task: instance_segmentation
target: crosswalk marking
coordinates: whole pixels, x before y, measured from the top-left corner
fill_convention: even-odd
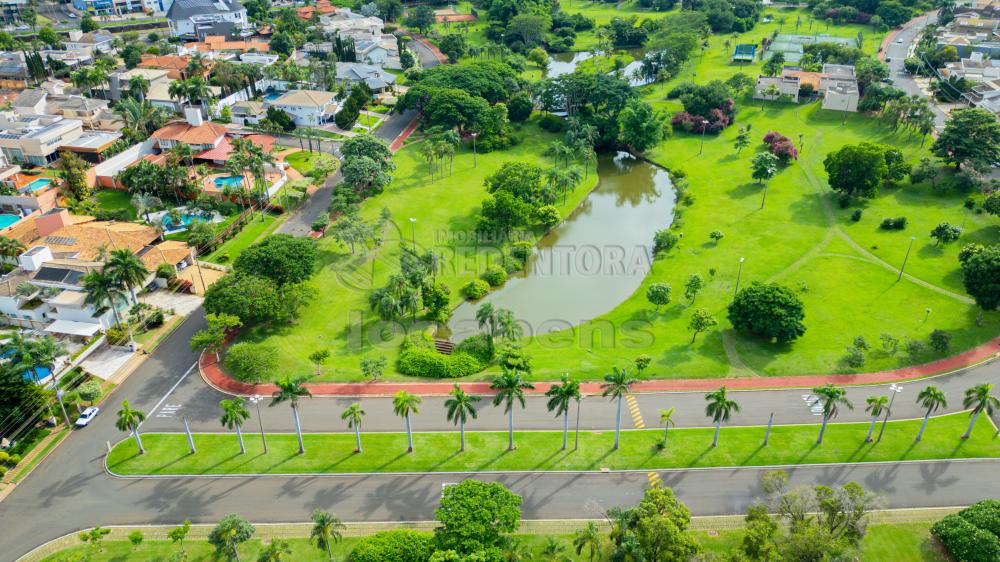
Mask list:
[[[160,418],[172,418],[182,406],[181,404],[165,404],[158,412],[155,417]]]
[[[643,429],[646,427],[636,400],[633,395],[630,394],[626,396],[626,402],[632,418],[634,427],[637,429]]]

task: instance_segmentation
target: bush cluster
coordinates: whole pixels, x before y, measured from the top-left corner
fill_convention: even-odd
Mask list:
[[[351,562],[426,562],[430,557],[432,549],[432,538],[425,533],[404,529],[380,532],[359,541],[352,551],[348,559]]]
[[[401,374],[433,378],[454,378],[466,376],[479,372],[486,367],[473,354],[456,350],[452,355],[446,355],[439,353],[425,340],[418,340],[408,339],[403,345],[397,364],[397,369]]]
[[[906,228],[907,222],[907,217],[899,217],[897,218],[885,218],[880,224],[879,228],[885,230],[902,230]]]
[[[490,286],[487,282],[480,279],[472,280],[462,288],[462,293],[467,299],[475,301],[480,299],[490,292]]]
[[[931,533],[938,538],[955,559],[967,562],[989,562],[1000,560],[1000,538],[994,533],[1000,530],[1000,501],[989,499],[977,503],[956,514],[951,514],[934,524],[931,529]]]
[[[798,154],[792,141],[788,138],[775,131],[769,131],[763,138],[763,142],[770,146],[770,152],[776,156],[782,164],[788,164],[791,160],[796,159]]]
[[[256,383],[265,380],[279,368],[276,349],[269,346],[244,342],[233,344],[226,352],[225,365],[228,371],[238,380],[243,382]]]

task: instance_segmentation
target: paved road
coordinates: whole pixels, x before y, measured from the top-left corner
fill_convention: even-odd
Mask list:
[[[936,22],[936,11],[924,16],[914,25],[900,31],[896,38],[886,49],[886,56],[889,60],[890,76],[894,82],[894,86],[904,91],[909,95],[918,95],[922,97],[927,97],[908,73],[904,72],[904,61],[910,53],[918,40],[924,28]],[[948,116],[930,100],[935,117],[935,127],[942,130]]]

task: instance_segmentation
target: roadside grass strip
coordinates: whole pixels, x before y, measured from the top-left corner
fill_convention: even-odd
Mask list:
[[[185,433],[152,433],[142,435],[147,454],[139,455],[133,438],[122,439],[107,456],[107,468],[119,476],[301,474],[431,472],[652,470],[665,469],[990,458],[1000,456],[1000,440],[986,416],[980,416],[969,440],[960,439],[969,422],[967,412],[931,418],[921,442],[914,441],[922,420],[889,421],[881,443],[864,443],[869,423],[829,424],[822,445],[816,445],[820,425],[774,426],[768,447],[762,446],[765,427],[723,427],[718,447],[711,448],[713,428],[670,429],[666,448],[660,449],[663,429],[622,430],[620,450],[612,451],[614,430],[581,432],[579,450],[560,450],[562,435],[557,431],[515,431],[516,450],[507,451],[507,432],[468,432],[466,451],[460,453],[458,432],[414,433],[415,452],[407,454],[405,433],[362,433],[363,454],[354,453],[354,433],[304,434],[305,454],[298,454],[295,433],[267,434],[268,453],[262,453],[260,434],[244,433],[247,452],[241,456],[235,433],[194,434],[197,452],[191,455]]]

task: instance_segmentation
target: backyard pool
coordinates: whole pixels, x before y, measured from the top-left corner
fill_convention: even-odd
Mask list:
[[[6,228],[18,222],[22,218],[18,215],[10,214],[0,214],[0,229]]]
[[[40,190],[45,188],[49,186],[53,181],[49,178],[40,178],[33,181],[22,188],[22,191],[28,191],[32,192]]]
[[[244,179],[244,176],[225,176],[221,177],[218,177],[213,180],[217,189],[221,190],[226,187],[230,187],[237,186],[241,185]]]
[[[284,94],[280,92],[270,92],[263,96],[263,100],[267,101],[271,101],[275,100],[279,98]]]
[[[50,367],[40,366],[32,370],[31,369],[24,371],[23,376],[25,380],[38,381],[42,381],[51,376],[52,372]],[[0,359],[8,359],[15,354],[15,349],[9,348],[0,353]]]
[[[186,229],[194,220],[209,221],[213,218],[202,214],[183,214],[181,217],[181,224],[174,225],[169,215],[164,215],[162,219],[164,230],[168,232],[174,232]]]

